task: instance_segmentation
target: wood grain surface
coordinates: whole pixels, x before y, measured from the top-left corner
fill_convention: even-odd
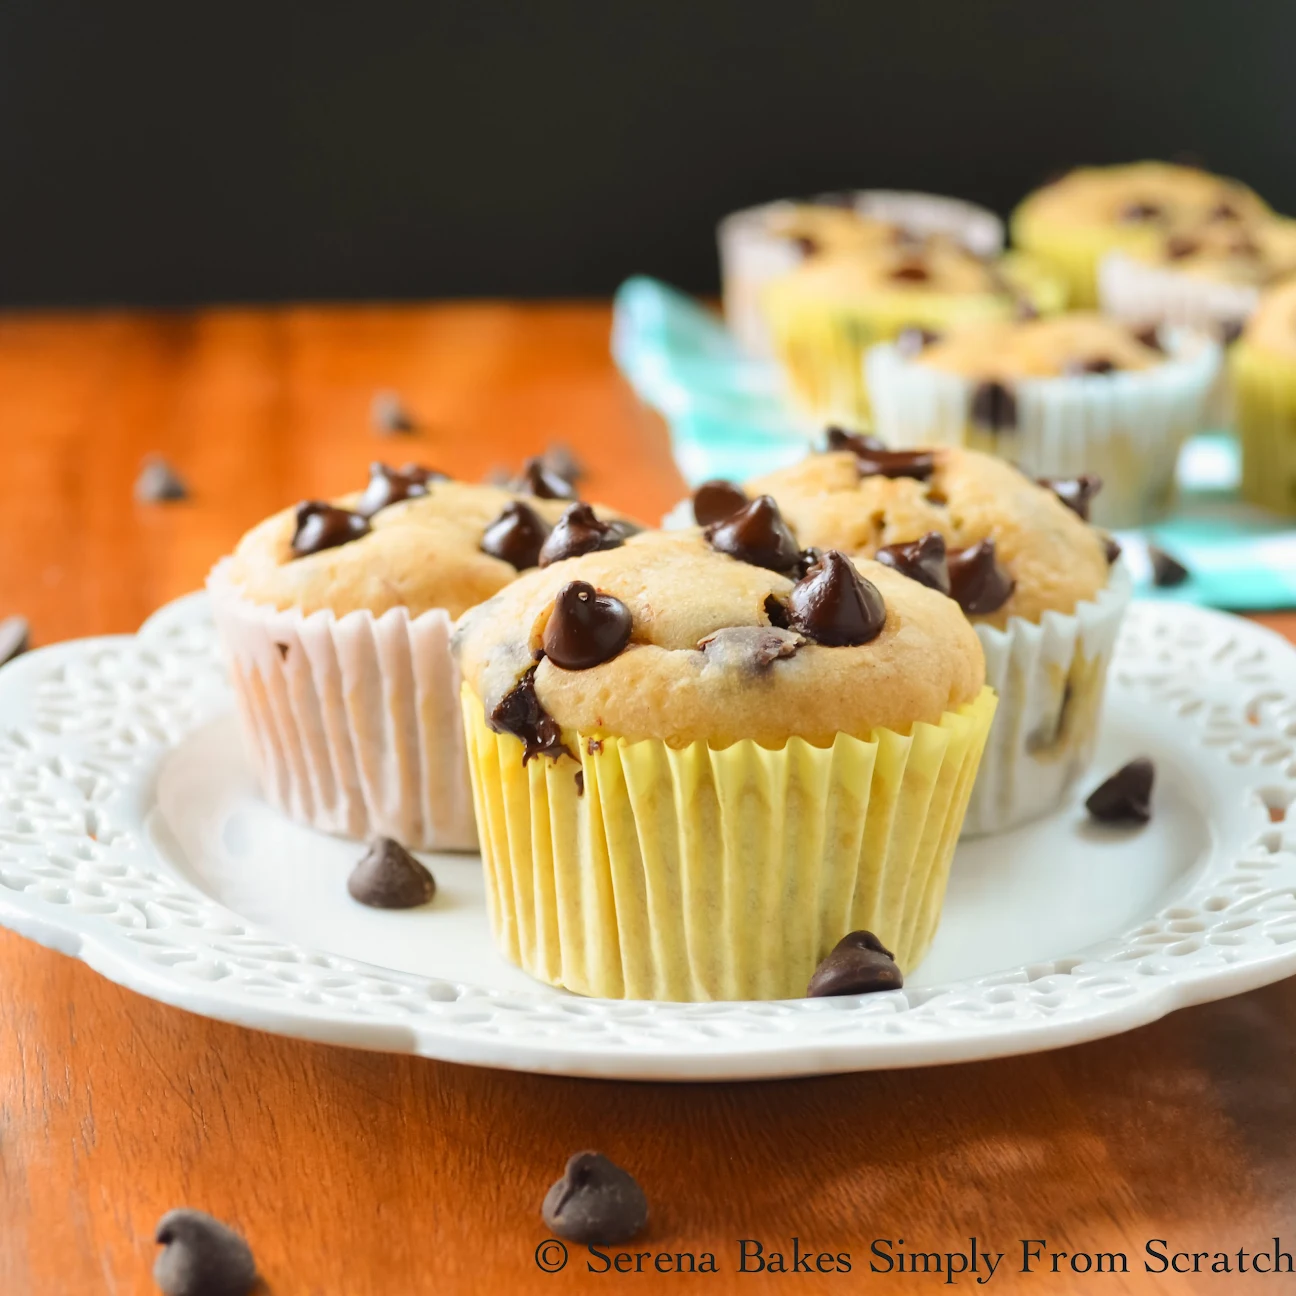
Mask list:
[[[180,1203],[208,1209],[245,1232],[275,1295],[402,1296],[458,1292],[667,1291],[942,1292],[945,1275],[869,1273],[873,1238],[911,1252],[966,1250],[968,1238],[1007,1257],[986,1285],[961,1276],[954,1290],[1061,1293],[1296,1291],[1296,1277],[1144,1273],[1149,1238],[1189,1253],[1296,1244],[1296,981],[1193,1010],[1112,1040],[1019,1059],[922,1071],[744,1085],[630,1085],[509,1074],[299,1043],[203,1020],[118,989],[79,963],[0,932],[0,1294],[152,1293],[153,1224]],[[661,425],[638,407],[608,360],[609,311],[602,305],[466,306],[0,317],[0,613],[29,616],[36,642],[133,629],[158,605],[194,587],[247,526],[291,500],[358,486],[371,459],[417,460],[470,478],[562,440],[589,465],[588,494],[653,519],[682,492]],[[539,1200],[570,1152],[597,1147],[636,1172],[651,1199],[650,1233],[630,1252],[715,1253],[718,1274],[590,1274],[578,1249],[561,1275],[538,1270]],[[737,1273],[740,1238],[790,1256],[794,1236],[803,1251],[851,1254],[852,1272],[774,1276]],[[131,484],[146,453],[164,453],[193,487],[189,503],[136,505]],[[418,436],[386,441],[368,427],[374,389],[400,390],[422,425]],[[1127,1252],[1130,1273],[1051,1273],[1048,1252]],[[1021,1274],[1021,1239],[1047,1239],[1043,1264]],[[1262,618],[1293,637],[1296,615]]]

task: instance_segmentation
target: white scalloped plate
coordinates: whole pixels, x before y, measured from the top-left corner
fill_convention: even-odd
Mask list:
[[[432,858],[439,897],[427,910],[382,914],[351,903],[343,882],[360,849],[285,822],[256,799],[243,757],[203,595],[167,606],[135,636],[78,641],[32,653],[0,671],[0,922],[143,994],[201,1014],[265,1030],[334,1043],[524,1070],[622,1078],[736,1079],[942,1063],[1045,1049],[1124,1031],[1181,1007],[1238,993],[1296,972],[1296,652],[1275,634],[1241,620],[1183,605],[1134,604],[1113,672],[1095,777],[1142,753],[1158,762],[1154,822],[1142,830],[1097,829],[1076,805],[1014,834],[960,845],[941,928],[932,951],[902,991],[857,998],[691,1005],[582,1000],[537,984],[493,953],[476,857]]]

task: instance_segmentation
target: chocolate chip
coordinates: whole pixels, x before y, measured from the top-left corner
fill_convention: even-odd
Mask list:
[[[1150,799],[1154,780],[1154,767],[1152,761],[1144,756],[1126,764],[1095,789],[1084,803],[1089,813],[1096,821],[1107,823],[1123,822],[1145,824],[1151,817]]]
[[[539,555],[538,565],[543,568],[553,563],[592,552],[617,548],[624,544],[624,535],[615,527],[598,519],[591,507],[584,503],[574,503],[568,507],[545,541]]]
[[[186,484],[171,465],[161,455],[148,455],[134,484],[134,498],[141,503],[177,502],[187,499],[190,495]]]
[[[744,507],[749,501],[745,493],[734,484],[723,479],[712,479],[701,484],[694,492],[692,498],[692,507],[695,520],[698,525],[705,526],[725,520]]]
[[[378,837],[352,871],[347,882],[348,893],[358,902],[370,907],[386,909],[408,909],[430,902],[435,893],[436,885],[433,875],[398,842],[388,837]]]
[[[370,532],[368,520],[357,513],[318,501],[307,501],[300,504],[296,511],[295,528],[290,547],[295,557],[302,557],[345,544],[360,538]]]
[[[786,574],[795,571],[800,557],[800,550],[774,499],[768,495],[762,495],[725,520],[708,526],[704,533],[712,548],[746,563]]]
[[[1157,352],[1164,352],[1161,342],[1159,325],[1155,324],[1150,324],[1132,331],[1134,338],[1143,345]]]
[[[577,769],[574,776],[577,796],[583,796],[585,789],[584,773],[582,769]]]
[[[964,611],[969,616],[986,615],[1004,606],[1015,588],[1015,581],[997,564],[995,540],[988,538],[966,548],[949,552],[948,561],[951,595]]]
[[[1208,221],[1231,221],[1241,219],[1241,214],[1235,206],[1225,200],[1221,200],[1210,211],[1207,216]]]
[[[587,752],[591,755],[596,755],[601,753],[603,749],[603,744],[602,740],[594,738],[588,738],[586,746]]]
[[[973,390],[970,403],[970,419],[974,425],[992,432],[1010,431],[1016,428],[1018,421],[1018,411],[1015,395],[1009,387],[997,381],[988,381],[980,384]]]
[[[563,1176],[551,1186],[544,1199],[542,1213],[543,1222],[556,1235],[581,1245],[614,1245],[630,1241],[642,1231],[647,1223],[648,1203],[642,1189],[629,1173],[598,1152],[575,1153],[568,1161]]]
[[[787,629],[791,627],[787,606],[772,593],[764,599],[763,609],[770,625],[780,629]]]
[[[30,632],[28,623],[25,618],[18,616],[11,616],[0,620],[0,666],[27,651],[30,645]]]
[[[583,463],[567,445],[560,443],[554,443],[547,448],[542,456],[542,464],[546,471],[573,484],[581,480],[587,474]]]
[[[908,360],[914,359],[929,345],[939,341],[940,334],[920,326],[910,326],[902,330],[897,336],[894,345],[901,357]]]
[[[856,462],[860,477],[881,476],[893,479],[908,478],[923,481],[931,477],[935,469],[935,459],[932,451],[920,450],[875,450],[856,452]]]
[[[1222,344],[1228,346],[1237,341],[1244,331],[1246,321],[1240,319],[1226,320],[1219,324],[1219,332]]]
[[[808,259],[818,254],[819,246],[815,239],[805,236],[800,236],[792,239],[803,258]]]
[[[1109,358],[1101,356],[1069,359],[1063,366],[1063,373],[1069,376],[1102,375],[1114,372],[1119,366]]]
[[[545,499],[576,500],[577,496],[573,485],[568,481],[546,469],[540,457],[531,457],[525,461],[521,474],[511,483],[511,488],[519,492]]]
[[[275,646],[282,660],[286,660],[290,651],[290,644],[276,641]]]
[[[890,271],[889,278],[894,281],[919,283],[929,281],[931,277],[930,269],[921,259],[913,258],[901,263]]]
[[[1187,581],[1191,574],[1187,567],[1163,549],[1149,543],[1147,550],[1152,569],[1154,586],[1161,588],[1177,587]]]
[[[1187,258],[1197,252],[1200,248],[1200,242],[1196,239],[1183,235],[1177,235],[1170,236],[1165,242],[1165,252],[1168,258],[1174,260]]]
[[[247,1244],[238,1233],[204,1212],[184,1208],[168,1211],[157,1224],[155,1238],[164,1249],[158,1254],[153,1267],[154,1280],[165,1296],[247,1296],[258,1281],[255,1261]]]
[[[632,616],[627,606],[611,595],[599,593],[587,582],[573,581],[562,587],[556,595],[553,609],[543,632],[543,645],[546,656],[557,666],[566,670],[583,670],[593,668],[617,656],[628,644],[632,629]]]
[[[1042,477],[1037,479],[1038,484],[1052,491],[1063,504],[1085,521],[1089,521],[1091,502],[1102,489],[1102,478],[1092,474],[1082,474],[1072,478],[1056,478]]]
[[[819,964],[810,980],[806,993],[807,997],[825,997],[861,994],[901,989],[903,985],[903,976],[893,956],[872,932],[861,930],[848,933]]]
[[[520,571],[537,566],[542,547],[550,533],[548,525],[530,506],[521,501],[513,501],[506,505],[498,516],[484,531],[480,547],[483,552],[507,562]]]
[[[370,464],[370,481],[355,507],[355,512],[366,518],[370,518],[382,509],[396,502],[427,495],[429,482],[448,480],[445,474],[410,463],[394,469],[380,462]]]
[[[826,452],[849,451],[857,455],[886,452],[888,448],[884,441],[873,435],[862,433],[853,433],[835,426],[831,426],[826,429]]]
[[[381,390],[374,393],[370,407],[370,420],[375,430],[383,434],[409,434],[417,431],[417,423],[404,405],[398,393],[390,390]]]
[[[939,532],[931,531],[913,542],[893,544],[879,548],[875,555],[877,561],[945,595],[951,594],[946,542]]]
[[[1102,537],[1106,559],[1109,565],[1113,565],[1120,556],[1122,552],[1122,547],[1118,541],[1112,536],[1108,534]]]
[[[1125,205],[1119,213],[1119,219],[1126,222],[1132,222],[1153,221],[1161,218],[1164,210],[1157,204],[1143,201],[1134,201]]]
[[[769,668],[775,661],[792,657],[803,641],[801,636],[790,631],[770,626],[743,626],[724,628],[711,633],[698,642],[697,648],[705,653],[708,661],[722,668],[736,668],[760,672]]]
[[[556,760],[563,754],[572,755],[562,740],[561,729],[555,720],[545,711],[536,694],[535,677],[537,667],[533,665],[489,713],[486,721],[494,731],[510,734],[521,739],[524,745],[523,764],[535,756],[546,755]]]
[[[835,550],[827,550],[817,565],[793,587],[788,600],[791,627],[817,643],[829,646],[853,646],[868,643],[880,633],[886,622],[886,608],[882,596],[875,586],[863,578],[845,555]]]

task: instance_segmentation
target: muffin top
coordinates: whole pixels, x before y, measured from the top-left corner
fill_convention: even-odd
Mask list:
[[[766,225],[769,234],[795,242],[805,255],[882,245],[894,242],[898,235],[897,227],[887,222],[865,217],[852,207],[826,203],[810,202],[779,206],[770,212]]]
[[[934,238],[916,243],[891,241],[864,248],[830,251],[811,257],[779,281],[783,292],[818,299],[849,299],[880,294],[947,295],[979,294],[994,297],[1008,297],[1010,290],[991,263],[980,259],[948,239]]]
[[[1257,222],[1217,221],[1164,236],[1130,253],[1139,260],[1198,278],[1219,282],[1259,287],[1296,271],[1296,221],[1280,218]]]
[[[1267,353],[1296,360],[1296,276],[1266,291],[1261,297],[1257,308],[1245,327],[1243,338],[1249,345]]]
[[[878,726],[903,731],[975,699],[984,684],[984,660],[977,637],[952,601],[878,563],[852,562],[840,554],[803,555],[771,506],[758,506],[745,523],[679,532],[643,532],[615,550],[591,553],[528,573],[464,616],[455,633],[455,649],[465,680],[483,702],[493,728],[522,736],[529,755],[571,752],[572,730],[591,738],[661,739],[676,747],[703,740],[718,748],[746,738],[776,749],[794,735],[824,747],[841,731],[865,739]]]
[[[1101,483],[1089,476],[1041,485],[1004,460],[955,447],[891,452],[871,438],[837,435],[832,439],[844,448],[811,455],[798,464],[747,483],[747,495],[772,495],[802,545],[835,548],[856,557],[881,557],[918,579],[947,588],[971,620],[1003,628],[1014,615],[1036,624],[1048,610],[1071,615],[1079,602],[1092,600],[1108,584],[1110,540],[1086,521],[1088,505]]]
[[[280,609],[294,608],[306,615],[327,609],[339,617],[361,609],[377,615],[402,606],[413,616],[438,607],[454,618],[514,580],[520,571],[582,546],[619,544],[638,526],[602,506],[574,505],[569,484],[548,474],[533,460],[513,489],[457,482],[413,464],[397,469],[374,463],[368,488],[326,502],[310,501],[288,508],[258,524],[241,539],[223,571],[232,584],[250,601]]]
[[[1095,312],[1072,312],[1026,321],[994,321],[952,331],[934,340],[914,339],[915,362],[971,378],[1004,380],[1029,377],[1074,376],[1151,368],[1167,359],[1148,332],[1141,333]]]
[[[1243,184],[1190,167],[1160,162],[1147,162],[1076,169],[1031,194],[1018,209],[1018,219],[1069,227],[1075,230],[1160,231],[1194,228],[1211,223],[1229,224],[1262,218],[1270,213],[1265,203]]]

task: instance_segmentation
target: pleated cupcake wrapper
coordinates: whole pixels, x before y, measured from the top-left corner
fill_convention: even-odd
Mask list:
[[[789,240],[771,234],[770,225],[778,216],[795,211],[799,204],[783,200],[733,213],[720,222],[717,233],[721,264],[723,304],[726,322],[744,349],[757,356],[772,355],[772,341],[760,298],[764,287],[770,280],[797,268],[804,256]],[[1003,248],[1003,224],[991,211],[961,200],[933,195],[892,191],[860,191],[853,194],[855,210],[862,216],[901,224],[921,234],[948,234],[982,257],[996,256]]]
[[[1202,427],[1207,399],[1220,367],[1220,346],[1202,335],[1171,329],[1165,339],[1172,358],[1150,369],[1107,374],[1024,379],[1013,385],[1017,410],[1016,426],[994,432],[973,423],[970,412],[977,381],[903,358],[894,345],[879,345],[869,353],[866,363],[876,432],[894,448],[950,443],[999,455],[1037,476],[1061,476],[1095,472],[1105,482],[1091,509],[1094,523],[1109,528],[1138,526],[1165,513],[1172,497],[1176,464],[1183,442]]]
[[[915,724],[911,737],[881,728],[867,741],[839,734],[831,747],[817,748],[796,737],[775,751],[745,740],[719,750],[699,741],[677,749],[663,742],[565,735],[578,759],[538,757],[523,765],[521,741],[488,728],[481,699],[465,685],[462,700],[492,928],[502,953],[538,979],[589,996],[687,1001],[801,997],[818,962],[846,932],[863,927],[876,933],[907,970],[918,964],[935,934],[956,841],[996,705],[991,690],[934,724]]]
[[[966,816],[963,835],[974,836],[1003,832],[1058,809],[1089,765],[1096,745],[1106,679],[1122,618],[1131,598],[1132,584],[1123,563],[1116,563],[1107,587],[1091,602],[1081,602],[1071,616],[1048,611],[1038,624],[1012,617],[1006,629],[975,625],[986,659],[986,684],[998,693],[999,705]]]
[[[357,611],[339,618],[324,610],[308,616],[255,604],[241,595],[221,562],[207,579],[214,619],[228,664],[244,732],[262,793],[282,813],[314,828],[352,838],[392,837],[411,849],[472,850],[476,842],[464,741],[458,706],[459,674],[448,649],[452,620],[444,610],[432,609],[413,619],[401,608],[377,616]]]
[[[1290,516],[1296,515],[1296,360],[1289,357],[1275,356],[1253,347],[1244,337],[1231,349],[1229,368],[1236,407],[1235,424],[1242,451],[1241,495],[1247,500]]]

